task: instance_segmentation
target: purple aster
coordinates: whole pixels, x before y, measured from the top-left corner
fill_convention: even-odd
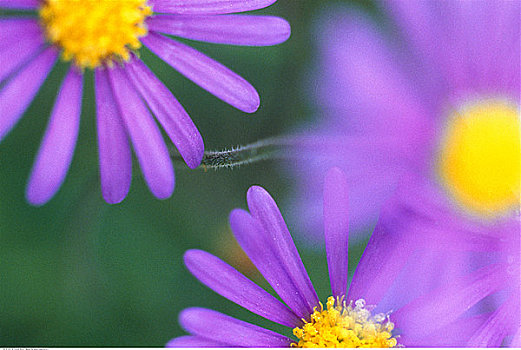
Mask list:
[[[347,178],[341,170],[334,168],[326,174],[323,195],[325,245],[332,293],[325,305],[321,304],[276,203],[262,187],[250,187],[247,196],[249,212],[239,209],[232,211],[230,218],[231,227],[237,240],[250,259],[278,295],[282,302],[258,286],[220,259],[204,251],[190,250],[185,253],[185,264],[192,274],[212,290],[252,312],[269,320],[291,328],[297,340],[211,310],[195,307],[183,310],[179,317],[181,325],[191,335],[175,338],[167,344],[172,347],[216,347],[225,346],[254,347],[288,347],[293,343],[302,346],[316,345],[322,347],[396,346],[397,342],[407,346],[459,346],[464,344],[480,324],[481,319],[463,315],[502,281],[486,268],[480,270],[480,279],[467,275],[446,280],[441,287],[427,287],[430,277],[422,270],[424,247],[420,238],[414,239],[393,228],[395,218],[384,216],[379,222],[365,250],[348,290],[348,209]],[[490,241],[484,240],[474,245],[487,245]]]
[[[108,203],[117,203],[123,200],[128,192],[131,180],[131,142],[146,181],[152,193],[159,198],[168,198],[174,190],[174,173],[168,150],[154,118],[158,121],[189,167],[194,168],[201,164],[204,148],[202,138],[189,116],[166,87],[134,53],[143,45],[185,76],[220,99],[245,112],[251,113],[257,110],[260,102],[256,90],[244,79],[212,59],[164,34],[213,43],[256,46],[273,45],[284,41],[290,36],[290,27],[286,21],[278,17],[229,14],[259,9],[272,5],[277,0],[154,0],[98,1],[56,0],[0,0],[0,8],[35,11],[39,16],[0,18],[0,141],[13,128],[36,95],[61,53],[62,59],[72,63],[60,88],[45,135],[30,177],[26,195],[29,202],[35,205],[44,204],[55,194],[64,180],[72,158],[78,134],[83,88],[83,75],[88,68],[94,70],[101,183],[103,196]]]
[[[354,227],[360,229],[374,221],[380,208],[406,174],[413,174],[421,181],[432,183],[448,198],[455,213],[483,223],[507,220],[519,211],[520,155],[520,1],[396,1],[379,2],[392,20],[379,27],[356,10],[337,7],[323,14],[319,29],[318,69],[314,77],[317,81],[316,96],[320,110],[319,125],[313,124],[298,141],[303,160],[299,164],[299,213],[312,219],[308,227],[311,239],[320,226],[320,186],[326,169],[337,165],[345,171],[352,188],[350,197],[351,219]]]

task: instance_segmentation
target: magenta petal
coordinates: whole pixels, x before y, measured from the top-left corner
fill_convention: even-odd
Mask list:
[[[172,339],[168,342],[165,347],[170,348],[199,348],[201,347],[208,348],[229,347],[225,344],[219,343],[202,337],[196,336],[183,336]]]
[[[185,264],[189,270],[197,279],[217,293],[256,314],[275,322],[289,327],[293,327],[300,322],[299,318],[278,300],[233,268],[218,258],[206,252],[198,250],[190,250],[185,253],[184,259]]]
[[[513,337],[513,338],[510,344],[510,347],[515,348],[520,348],[521,346],[521,326],[520,324],[517,328],[517,330]]]
[[[343,172],[338,168],[332,168],[327,174],[325,178],[324,191],[324,227],[327,259],[331,285],[333,296],[346,296],[348,273],[348,235],[349,231],[348,218],[348,191],[347,178]]]
[[[82,84],[83,75],[75,71],[75,67],[71,67],[63,83],[55,103],[47,129],[35,163],[32,170],[26,193],[27,200],[34,205],[41,205],[47,202],[57,191],[63,182],[71,162],[75,147],[79,129],[82,100]]]
[[[132,163],[130,147],[126,133],[124,123],[119,113],[117,106],[110,84],[109,78],[106,70],[102,69],[96,69],[95,76],[96,113],[100,168],[101,185],[103,197],[108,203],[113,204],[121,202],[126,196],[130,188],[132,172]]]
[[[482,299],[498,290],[505,282],[506,277],[504,271],[506,266],[498,264],[487,266],[471,273],[418,298],[395,312],[391,315],[391,319],[403,334],[407,334],[412,337],[417,338],[428,335],[437,329],[443,327],[452,322]]]
[[[3,49],[11,47],[14,43],[18,44],[22,39],[34,36],[40,37],[43,43],[44,40],[42,31],[40,26],[37,20],[33,19],[25,18],[0,18],[0,53]]]
[[[37,0],[0,0],[0,8],[24,9],[36,9],[39,5],[39,1]]]
[[[1,113],[0,124],[0,142],[20,118],[33,99],[49,73],[57,59],[57,53],[53,48],[49,48],[44,51],[21,71],[4,85],[0,93],[0,109]]]
[[[153,5],[154,12],[159,13],[188,14],[221,14],[242,12],[264,8],[276,2],[276,0],[151,0],[151,4]]]
[[[258,93],[247,81],[219,63],[190,47],[166,37],[153,32],[142,39],[143,44],[172,67],[201,87],[225,102],[247,113],[252,113],[256,111],[260,104],[260,99]]]
[[[204,152],[204,146],[202,138],[199,132],[190,117],[168,89],[163,84],[150,70],[143,62],[137,59],[132,59],[126,66],[130,77],[136,88],[141,94],[156,117],[172,141],[176,146],[184,160],[190,168],[195,168],[199,166],[202,160]]]
[[[184,16],[165,15],[152,17],[147,21],[148,29],[154,31],[200,41],[224,44],[254,46],[266,46],[275,45],[284,42],[289,38],[291,31],[289,23],[282,18],[269,16],[234,15],[210,16]]]
[[[121,117],[125,123],[127,131],[131,139],[142,171],[148,186],[151,191],[157,198],[164,199],[172,195],[174,188],[174,175],[173,166],[168,151],[161,134],[151,115],[122,68],[116,67],[108,71],[109,76],[115,99],[119,107]]]
[[[179,317],[180,325],[187,331],[192,334],[203,337],[207,339],[233,346],[248,347],[290,347],[291,339],[269,330],[260,327],[234,318],[212,310],[201,308],[189,308],[182,311]]]
[[[0,82],[7,77],[24,63],[37,55],[37,53],[43,49],[44,42],[40,35],[36,34],[28,34],[26,35],[20,35],[16,37],[17,42],[5,47],[0,53]]]

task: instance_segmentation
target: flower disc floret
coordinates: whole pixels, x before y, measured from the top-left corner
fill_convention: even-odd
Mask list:
[[[130,57],[130,52],[141,47],[140,37],[145,36],[148,32],[145,23],[146,18],[152,14],[152,10],[145,0],[43,0],[39,13],[41,24],[48,40],[62,50],[62,56],[65,61],[73,60],[76,65],[82,69],[87,68],[95,68],[104,64],[110,65],[115,61],[127,61]]]
[[[310,347],[331,348],[357,348],[361,347],[382,348],[388,348],[397,346],[397,340],[392,335],[394,324],[390,322],[389,317],[383,314],[377,314],[372,316],[371,311],[366,308],[365,301],[362,299],[346,304],[342,297],[336,299],[331,295],[327,301],[325,310],[322,303],[320,303],[320,310],[316,306],[309,320],[304,320],[304,326],[293,328],[293,334],[299,339],[298,343],[291,344],[292,346],[304,348]]]

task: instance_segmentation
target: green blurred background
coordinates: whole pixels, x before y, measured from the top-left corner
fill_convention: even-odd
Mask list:
[[[219,256],[271,291],[239,249],[232,236],[228,224],[228,214],[234,207],[246,208],[245,194],[249,186],[257,183],[267,189],[280,205],[282,212],[291,204],[292,180],[282,169],[281,161],[266,161],[230,170],[189,170],[183,163],[176,164],[176,190],[169,200],[159,201],[148,191],[135,162],[133,182],[128,196],[120,205],[108,205],[102,199],[99,182],[92,73],[87,74],[80,134],[72,165],[64,184],[56,196],[44,207],[31,207],[24,199],[25,186],[58,89],[68,65],[60,63],[55,68],[24,117],[0,145],[0,346],[163,346],[171,338],[184,334],[177,321],[177,314],[187,306],[205,306],[290,335],[290,330],[280,328],[244,310],[206,288],[187,272],[182,261],[183,252],[191,248],[204,249]],[[314,107],[303,85],[316,57],[315,47],[316,17],[330,2],[313,0],[279,0],[275,5],[255,13],[282,16],[292,24],[292,36],[286,43],[273,47],[235,47],[192,42],[188,43],[236,71],[256,87],[261,97],[261,107],[254,115],[247,115],[229,106],[193,84],[145,49],[141,49],[141,57],[173,92],[191,116],[204,138],[206,150],[219,150],[290,132],[300,124],[312,120]],[[305,264],[321,299],[325,300],[330,291],[324,250],[309,247],[292,229],[293,223],[287,220]],[[364,241],[351,249],[350,266],[352,272],[364,245]],[[369,12],[374,12],[373,3],[345,1]]]

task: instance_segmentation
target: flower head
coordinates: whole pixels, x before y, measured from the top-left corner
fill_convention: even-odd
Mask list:
[[[317,100],[322,112],[319,126],[304,135],[301,148],[306,160],[299,171],[303,197],[301,211],[311,213],[319,209],[319,193],[316,189],[326,169],[332,165],[340,165],[353,185],[351,200],[354,226],[361,228],[374,220],[382,203],[392,194],[396,186],[406,174],[413,174],[424,181],[434,183],[450,201],[455,212],[482,222],[493,222],[510,217],[520,209],[520,63],[520,1],[450,1],[415,1],[398,0],[378,2],[391,19],[383,31],[357,11],[336,8],[325,13],[320,29],[320,53],[316,78],[319,82]],[[311,226],[315,231],[318,222]]]
[[[174,188],[174,174],[168,150],[154,118],[159,122],[190,168],[196,168],[202,160],[204,149],[202,138],[189,116],[171,93],[139,58],[137,50],[145,46],[179,72],[222,100],[243,111],[251,113],[257,110],[260,102],[256,90],[244,79],[212,59],[164,34],[195,40],[224,44],[261,46],[281,43],[290,36],[289,24],[281,18],[266,16],[252,16],[229,14],[263,8],[272,4],[275,0],[243,1],[234,0],[223,2],[212,0],[190,1],[156,0],[0,0],[0,7],[32,11],[38,15],[37,19],[30,16],[0,18],[0,141],[6,136],[22,116],[55,64],[59,55],[71,64],[58,94],[44,138],[30,177],[26,195],[29,202],[36,205],[44,204],[57,192],[65,177],[72,159],[78,135],[83,91],[83,78],[90,70],[94,70],[100,171],[103,196],[108,203],[119,203],[127,195],[131,180],[131,157],[130,140],[149,188],[157,198],[169,198]]]
[[[253,263],[279,296],[282,302],[258,286],[220,259],[204,251],[190,250],[185,253],[185,264],[193,275],[214,291],[254,313],[272,321],[288,327],[296,339],[239,320],[212,310],[196,307],[183,310],[179,317],[182,327],[192,335],[173,339],[167,346],[219,347],[223,346],[284,347],[290,346],[309,347],[393,347],[400,344],[416,346],[426,344],[456,346],[464,344],[477,323],[468,324],[461,316],[482,298],[489,285],[496,286],[491,278],[476,279],[466,276],[433,288],[425,271],[410,272],[423,262],[424,245],[393,229],[393,220],[384,219],[377,226],[365,250],[348,290],[348,216],[347,177],[336,167],[327,173],[324,186],[324,227],[327,259],[331,286],[331,294],[324,306],[320,301],[275,202],[265,190],[256,186],[250,188],[247,195],[249,212],[237,208],[231,213],[230,222],[236,238]]]

